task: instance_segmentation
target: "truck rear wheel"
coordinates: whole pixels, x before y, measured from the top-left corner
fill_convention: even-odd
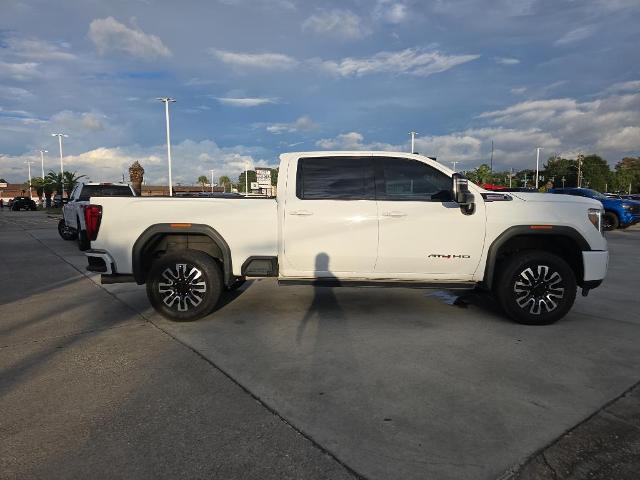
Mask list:
[[[147,278],[146,285],[147,295],[151,304],[155,310],[168,319],[176,321],[193,321],[210,313],[218,303],[223,287],[223,281],[221,269],[215,260],[204,252],[186,249],[179,252],[166,254],[155,261],[152,266]]]
[[[76,230],[72,228],[67,226],[64,218],[59,221],[58,226],[58,232],[62,239],[69,241],[77,239],[77,234]]]
[[[574,272],[568,264],[561,258],[553,254],[542,251],[529,251],[516,254],[508,258],[502,269],[495,287],[498,299],[502,307],[509,317],[519,323],[530,325],[544,325],[553,323],[565,316],[571,308],[575,300],[577,286]]]

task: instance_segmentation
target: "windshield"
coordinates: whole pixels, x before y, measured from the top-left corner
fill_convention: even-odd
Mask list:
[[[584,189],[585,195],[592,198],[601,199],[607,199],[607,197],[601,193],[591,189]]]
[[[92,197],[99,196],[123,196],[127,197],[133,196],[131,189],[125,185],[85,185],[82,189],[79,200],[88,200]]]

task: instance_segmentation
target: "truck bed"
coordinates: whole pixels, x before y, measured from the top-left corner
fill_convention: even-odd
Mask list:
[[[118,272],[124,274],[132,273],[132,247],[140,235],[150,226],[158,224],[201,224],[210,226],[220,234],[231,247],[234,274],[239,276],[242,264],[249,256],[277,256],[277,204],[275,199],[257,198],[187,198],[165,197],[92,197],[90,203],[102,206],[102,219],[97,239],[91,242],[91,249],[108,251],[112,256]],[[179,233],[179,227],[175,230]]]

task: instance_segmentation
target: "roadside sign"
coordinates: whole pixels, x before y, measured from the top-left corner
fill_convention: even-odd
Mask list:
[[[0,182],[0,188],[7,188],[8,186],[8,184],[3,182]]]
[[[258,182],[251,182],[250,184],[251,190],[258,190],[260,187]]]
[[[258,167],[254,170],[256,171],[257,183],[260,187],[271,187],[271,169],[267,168],[262,168]]]

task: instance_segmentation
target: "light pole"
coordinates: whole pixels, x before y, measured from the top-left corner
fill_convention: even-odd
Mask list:
[[[248,196],[248,164],[245,164],[245,196]]]
[[[540,147],[536,147],[537,154],[536,157],[536,179],[535,183],[536,189],[537,191],[539,184],[539,161],[540,151],[544,148]]]
[[[415,153],[415,136],[418,135],[418,132],[412,131],[408,133],[411,137],[411,152],[412,154]]]
[[[31,164],[36,163],[30,160],[28,160],[23,163],[26,163],[28,166],[28,174],[29,194],[31,201],[32,199],[32,187],[31,168]]]
[[[213,177],[214,179],[213,174],[214,170],[212,169],[210,170],[211,176],[211,193],[213,193]]]
[[[58,136],[59,146],[60,161],[61,175],[61,203],[64,197],[64,178],[63,161],[63,157],[62,138],[64,137],[68,137],[68,135],[61,133],[54,133],[50,135],[57,138]]]
[[[48,151],[44,149],[39,150],[39,151],[41,159],[41,170],[43,186],[42,197],[43,207],[46,203],[46,197],[44,187],[44,176],[45,178],[44,169],[44,153],[48,153]]]
[[[168,165],[169,179],[169,192],[170,196],[173,196],[172,183],[172,171],[171,154],[170,131],[169,108],[169,103],[174,103],[177,101],[175,99],[168,97],[160,97],[156,99],[164,103],[165,107],[166,129],[166,137]]]
[[[452,161],[454,173],[456,170],[456,164],[460,162],[457,161]]]

